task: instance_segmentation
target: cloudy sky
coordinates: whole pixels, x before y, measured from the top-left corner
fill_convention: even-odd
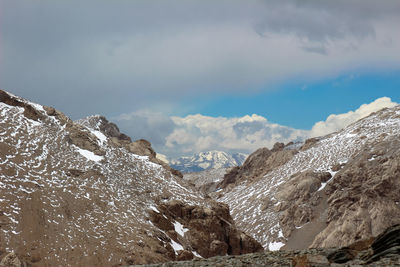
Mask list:
[[[114,121],[134,139],[143,138],[150,140],[158,152],[173,156],[213,149],[249,152],[261,146],[269,146],[277,141],[288,141],[325,133],[338,129],[376,109],[400,102],[400,0],[340,0],[330,1],[308,0],[240,0],[199,1],[183,0],[147,1],[133,0],[0,0],[0,88],[42,104],[54,106],[74,119],[94,114],[102,114]]]

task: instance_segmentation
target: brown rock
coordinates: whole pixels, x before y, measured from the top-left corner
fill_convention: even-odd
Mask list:
[[[321,139],[317,137],[315,138],[311,138],[306,140],[304,144],[300,149],[300,151],[304,151],[310,148],[320,140]]]
[[[256,150],[253,154],[249,155],[243,165],[239,167],[235,167],[225,174],[223,181],[218,184],[216,188],[225,188],[232,184],[237,184],[243,182],[251,182],[256,180],[263,176],[272,170],[284,164],[290,160],[297,152],[297,150],[289,149],[284,149],[285,147],[283,143],[276,143],[273,149],[263,148]]]
[[[248,235],[242,232],[241,234],[240,232],[240,241],[241,247],[240,254],[244,254],[251,253],[258,251],[262,251],[263,249],[261,245],[254,239]]]
[[[279,151],[283,150],[285,146],[284,143],[276,142],[278,143],[275,143],[271,151],[273,152],[278,151]]]
[[[175,228],[168,218],[165,217],[167,216],[162,216],[165,214],[154,212],[156,211],[151,211],[150,214],[150,220],[159,228],[165,231],[172,230]]]
[[[178,251],[178,256],[177,254],[176,260],[179,261],[192,260],[194,257],[193,253],[189,251],[185,250],[180,250],[182,251]]]
[[[154,157],[155,159],[156,155],[156,154],[154,150],[152,149],[151,144],[151,143],[146,140],[142,139],[140,139],[129,144],[128,147],[129,151],[135,154],[145,156]]]
[[[105,155],[105,153],[100,147],[97,142],[97,138],[90,133],[86,131],[83,127],[77,124],[74,124],[69,127],[67,127],[69,134],[67,137],[67,141],[72,144],[76,145],[82,149],[91,151],[95,154],[100,156]]]
[[[232,218],[229,213],[229,208],[226,204],[213,201],[210,202],[210,207],[194,206],[188,205],[180,201],[173,200],[159,205],[158,207],[159,213],[151,211],[151,221],[162,230],[167,231],[168,236],[176,241],[178,240],[185,247],[191,247],[195,251],[204,257],[211,257],[219,255],[239,255],[245,253],[249,253],[263,250],[261,245],[251,237],[236,229]],[[178,221],[188,230],[183,237],[174,233],[173,221]]]
[[[120,132],[120,131],[117,125],[113,123],[108,121],[104,116],[100,116],[99,119],[100,123],[99,128],[100,131],[108,137],[114,138],[112,137],[114,137],[118,139],[118,140],[127,141],[131,142],[131,138],[125,134]]]
[[[47,115],[50,116],[55,117],[61,124],[62,125],[67,125],[71,126],[73,124],[72,120],[67,117],[66,115],[52,107],[44,106],[43,105],[44,110],[45,110]]]
[[[10,95],[6,92],[2,90],[0,90],[0,102],[2,102],[8,105],[25,108],[24,109],[24,116],[30,119],[37,121],[44,118],[44,116],[31,105],[15,97]]]
[[[225,242],[218,240],[213,240],[210,244],[210,255],[214,256],[219,255],[226,255],[228,251],[228,246]]]
[[[395,138],[389,138],[385,141],[382,141],[372,145],[359,153],[340,170],[332,181],[329,192],[327,218],[328,226],[320,233],[316,237],[312,245],[314,247],[330,247],[347,246],[355,241],[369,238],[378,234],[389,226],[400,222],[400,207],[399,202],[400,182],[398,178],[400,174],[400,142]],[[376,159],[370,161],[371,155],[376,155]]]
[[[8,253],[5,257],[4,256],[0,263],[0,267],[20,267],[22,266],[21,262],[17,256],[14,252],[10,252],[12,253]]]

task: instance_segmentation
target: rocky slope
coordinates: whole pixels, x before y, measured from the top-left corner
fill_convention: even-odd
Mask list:
[[[218,169],[212,169],[206,170],[199,172],[184,173],[183,175],[183,179],[187,180],[190,184],[192,184],[200,191],[206,194],[207,194],[218,191],[218,188],[217,190],[219,184],[223,179],[226,173],[229,172],[233,168],[220,168]]]
[[[291,143],[286,146],[282,143],[276,143],[270,151],[268,148],[261,148],[256,151],[249,156],[248,156],[243,165],[234,167],[230,171],[226,173],[222,181],[218,185],[219,188],[225,188],[229,186],[234,186],[245,181],[249,182],[257,179],[263,176],[272,170],[284,164],[290,160],[297,152],[294,145]]]
[[[206,260],[202,260],[179,262],[172,262],[161,265],[164,266],[196,266],[200,267],[205,266],[270,266],[303,267],[345,266],[351,267],[370,266],[380,267],[383,266],[400,266],[400,226],[396,225],[391,227],[375,238],[366,239],[352,244],[346,247],[334,249],[311,249],[305,250],[283,251],[257,253],[238,256],[226,256],[214,257]],[[151,266],[161,266],[156,264]]]
[[[75,123],[54,108],[38,105],[0,90],[0,260],[3,265],[14,262],[30,266],[110,266],[158,262],[216,255],[235,254],[260,250],[260,245],[253,239],[236,228],[226,206],[205,198],[179,177],[179,173],[157,159],[156,154],[146,140],[131,141],[129,137],[120,133],[117,126],[109,122],[104,117],[93,116]],[[173,203],[179,203],[179,213]]]
[[[400,223],[400,164],[400,145],[399,141],[400,129],[400,106],[379,111],[353,124],[338,132],[323,137],[307,140],[303,146],[277,144],[272,150],[261,149],[250,155],[242,167],[236,168],[226,175],[220,185],[219,200],[229,204],[234,219],[241,228],[254,237],[267,249],[276,250],[282,247],[289,249],[298,249],[310,247],[331,247],[346,246],[353,242],[376,235],[392,224]]]
[[[206,152],[202,152],[194,155],[190,157],[183,157],[176,159],[170,161],[171,167],[185,173],[194,172],[198,172],[206,170],[215,169],[219,169],[242,165],[247,156],[247,155],[240,153],[230,153],[219,151],[210,151]]]

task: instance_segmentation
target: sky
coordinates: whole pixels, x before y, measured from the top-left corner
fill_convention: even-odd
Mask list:
[[[249,153],[261,146],[271,147],[276,141],[287,142],[337,130],[379,108],[391,106],[400,101],[400,0],[340,0],[330,1],[308,0],[221,0],[217,1],[171,0],[160,1],[152,0],[68,0],[0,0],[0,88],[44,105],[53,106],[74,119],[96,114],[105,115],[134,139],[144,138],[151,141],[156,151],[172,157],[216,149],[231,152]]]

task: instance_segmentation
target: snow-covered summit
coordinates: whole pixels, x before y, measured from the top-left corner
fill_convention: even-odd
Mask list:
[[[227,152],[212,150],[214,151],[201,152],[190,157],[181,157],[177,159],[170,161],[171,167],[184,172],[197,172],[212,169],[218,169],[225,168],[242,165],[248,155],[241,153],[227,153]]]

